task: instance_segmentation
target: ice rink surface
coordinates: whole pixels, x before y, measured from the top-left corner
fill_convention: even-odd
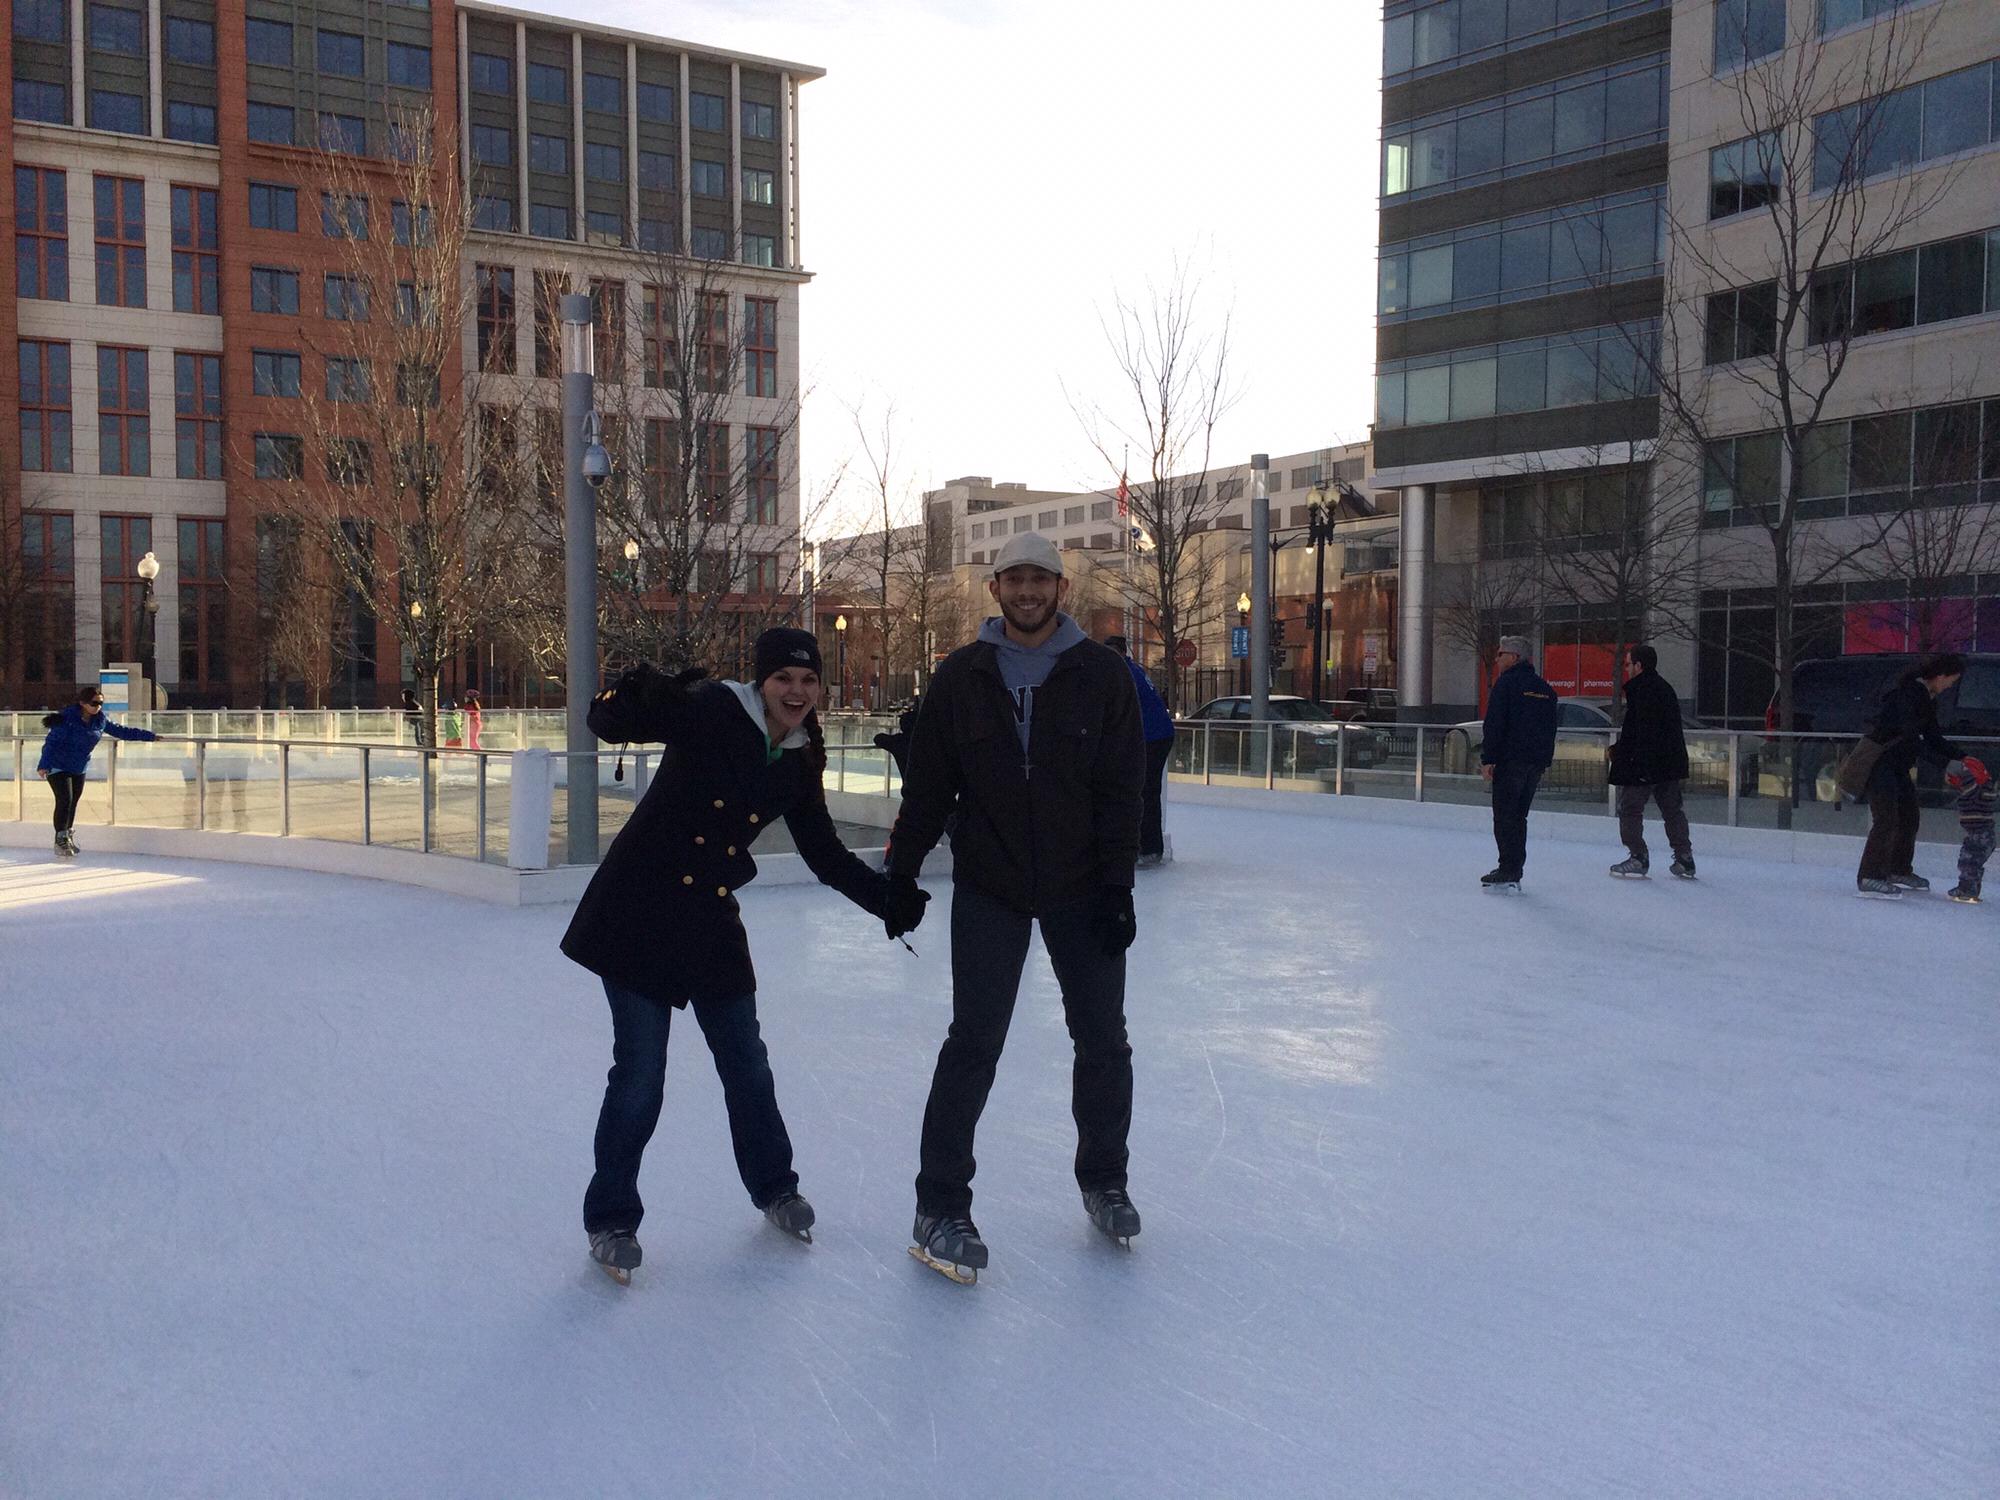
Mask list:
[[[1523,897],[1481,892],[1491,842],[1467,833],[1179,807],[1174,866],[1141,876],[1128,1005],[1139,1082],[1131,1186],[1146,1228],[1128,1255],[1089,1228],[1069,1174],[1068,1037],[1038,944],[980,1136],[975,1212],[994,1259],[976,1288],[955,1287],[906,1256],[920,1111],[948,1011],[944,883],[911,958],[835,894],[813,887],[746,891],[764,1025],[818,1238],[806,1249],[763,1224],[735,1179],[716,1079],[690,1018],[677,1018],[665,1112],[646,1165],[645,1267],[620,1291],[586,1261],[579,1208],[610,1039],[602,993],[555,949],[567,910],[504,910],[385,883],[132,856],[0,857],[0,1494],[11,1500],[317,1497],[902,1496],[1983,1497],[2000,1490],[2000,908],[1856,901],[1847,873],[1703,857],[1701,883],[1609,881],[1615,845],[1535,844]]]

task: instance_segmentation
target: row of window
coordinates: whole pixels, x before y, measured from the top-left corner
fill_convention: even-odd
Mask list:
[[[1666,6],[1667,0],[1443,0],[1389,16],[1385,21],[1384,74],[1387,82],[1401,81],[1399,75],[1419,76],[1520,48]]]
[[[1807,294],[1806,341],[1810,347],[2000,310],[2000,229],[1878,255],[1855,265],[1835,267],[1814,277]],[[1768,282],[1711,295],[1707,300],[1704,361],[1711,365],[1769,354],[1776,350],[1779,300],[1775,283]]]
[[[14,173],[16,209],[15,255],[17,296],[66,302],[70,296],[67,177],[61,169],[16,166]],[[98,174],[93,177],[96,301],[102,306],[147,307],[144,181]],[[192,186],[170,186],[172,305],[177,312],[219,313],[219,215],[217,190]]]
[[[1978,499],[1981,481],[1989,482],[1988,500],[2000,500],[1990,482],[2000,482],[2000,400],[1986,400],[1823,422],[1806,434],[1801,461],[1799,516],[1810,519],[1877,509],[1917,491],[1943,503],[1971,503]],[[1704,524],[1724,526],[1755,520],[1760,508],[1778,503],[1785,492],[1786,458],[1780,433],[1766,432],[1715,440],[1706,447],[1704,470]]]
[[[480,165],[504,168],[514,166],[514,132],[507,127],[475,124],[471,132],[471,158]],[[532,171],[564,176],[571,174],[569,138],[530,132],[528,139],[528,165]],[[611,144],[587,142],[583,154],[584,177],[589,181],[617,184],[625,182],[624,148]],[[643,188],[670,191],[675,187],[677,158],[673,153],[641,149],[637,154],[638,184]],[[695,197],[721,199],[727,197],[727,168],[724,162],[696,157],[690,163],[690,188]],[[775,173],[768,169],[745,167],[741,174],[744,203],[771,206],[775,203]]]
[[[1603,327],[1384,363],[1378,373],[1377,426],[1386,429],[1470,420],[1600,402],[1620,401],[1652,395],[1657,324],[1647,323]]]
[[[1479,496],[1480,555],[1490,558],[1528,555],[1552,543],[1583,544],[1628,534],[1642,522],[1651,473],[1645,466],[1598,469],[1576,474],[1515,478],[1482,486]]]
[[[1552,167],[1664,139],[1668,69],[1665,54],[1638,63],[1600,69],[1488,99],[1392,128],[1383,140],[1382,193],[1386,197],[1453,190],[1512,174]]]
[[[1044,511],[1033,517],[1025,515],[1011,518],[1012,532],[1017,533],[1038,530],[1046,533],[1060,526],[1066,527],[1091,522],[1107,521],[1113,519],[1113,501],[1105,500],[1083,505],[1070,506],[1060,510]],[[974,522],[968,526],[968,541],[980,541],[988,535],[988,523]],[[991,524],[991,535],[996,538],[1009,534],[1009,519],[996,519]]]
[[[296,68],[300,43],[308,44],[316,72],[326,76],[362,79],[367,78],[365,39],[359,34],[324,28],[296,27],[289,23],[249,16],[246,20],[246,53],[249,63]],[[383,75],[388,83],[427,90],[431,85],[431,56],[429,47],[405,42],[385,42]]]
[[[1379,268],[1378,311],[1385,320],[1434,315],[1528,299],[1656,274],[1662,262],[1664,188],[1655,188],[1469,226],[1428,238],[1383,247]]]
[[[66,342],[22,339],[17,354],[20,385],[19,434],[24,472],[72,472],[71,348]],[[100,474],[145,477],[152,473],[148,350],[100,344],[97,349],[98,376],[99,470]],[[220,479],[222,404],[220,355],[175,352],[175,477],[199,479]]]
[[[86,96],[86,121],[91,128],[118,133],[141,135],[149,134],[146,100],[138,94],[110,89],[91,89]],[[18,120],[65,124],[71,119],[67,85],[16,77],[13,86],[13,117]],[[166,138],[213,145],[217,140],[216,109],[212,106],[168,99],[164,106],[163,130]]]
[[[468,77],[472,92],[512,97],[514,59],[500,54],[475,51],[469,54]],[[527,89],[529,101],[562,106],[570,103],[570,73],[565,67],[531,61],[527,66]],[[625,106],[625,82],[619,75],[586,71],[583,75],[583,103],[587,111],[622,116]],[[678,124],[673,85],[639,82],[636,86],[637,119],[669,125]],[[719,94],[691,90],[688,97],[688,128],[718,134],[726,132],[727,98]],[[776,133],[776,106],[744,99],[741,103],[741,134],[747,139],[774,140]]]
[[[2000,140],[2000,63],[1987,63],[1928,80],[1818,116],[1815,121],[1814,189],[1824,192],[1842,181],[1855,182]]]
[[[619,210],[589,209],[584,218],[585,238],[593,244],[632,245],[642,251],[665,254],[677,252],[679,237],[674,220],[642,213],[636,224],[636,233],[628,236],[625,215]],[[574,211],[568,203],[530,202],[526,232],[538,238],[574,240]],[[483,194],[474,201],[471,222],[476,229],[500,232],[519,232],[515,203],[507,198]],[[696,225],[692,227],[689,253],[697,259],[731,260],[731,231],[720,227]],[[771,268],[777,265],[777,236],[747,231],[741,235],[741,263]]]

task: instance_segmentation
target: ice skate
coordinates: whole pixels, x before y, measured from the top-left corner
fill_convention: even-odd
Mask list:
[[[1674,877],[1685,880],[1693,880],[1697,879],[1695,863],[1691,857],[1677,857],[1670,866],[1670,872]]]
[[[764,1207],[762,1213],[772,1225],[806,1244],[812,1243],[811,1229],[817,1218],[811,1204],[796,1192],[785,1192]]]
[[[1482,887],[1488,890],[1514,894],[1519,894],[1521,887],[1520,876],[1497,868],[1480,878]]]
[[[1140,1232],[1141,1224],[1140,1217],[1126,1190],[1119,1188],[1086,1190],[1082,1193],[1083,1206],[1097,1228],[1129,1252],[1131,1238]]]
[[[66,831],[55,835],[54,848],[57,854],[66,857],[74,857],[81,853],[72,833]]]
[[[630,1285],[631,1271],[641,1264],[642,1252],[634,1231],[598,1230],[590,1233],[590,1253],[594,1261],[615,1281],[622,1286]]]
[[[1632,857],[1610,866],[1608,872],[1613,878],[1634,879],[1649,879],[1649,865],[1647,861]]]
[[[972,1221],[966,1216],[927,1215],[920,1212],[914,1222],[909,1253],[915,1258],[956,1282],[965,1285],[976,1284],[978,1271],[988,1265],[988,1250]]]
[[[1857,894],[1864,898],[1891,900],[1900,900],[1904,893],[1903,888],[1893,881],[1881,879],[1866,878],[1857,880]]]
[[[1931,888],[1928,879],[1908,872],[1890,876],[1890,883],[1904,890],[1918,892],[1928,892]]]
[[[1960,904],[1981,904],[1982,898],[1979,891],[1962,882],[1947,893],[1949,899]]]

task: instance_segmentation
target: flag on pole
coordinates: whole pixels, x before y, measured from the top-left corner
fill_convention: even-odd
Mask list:
[[[1122,518],[1129,515],[1129,489],[1128,478],[1126,473],[1122,473],[1116,493],[1116,515]]]

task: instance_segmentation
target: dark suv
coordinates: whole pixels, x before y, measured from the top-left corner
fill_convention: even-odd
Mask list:
[[[1800,662],[1795,673],[1795,732],[1802,734],[1859,735],[1874,727],[1883,698],[1900,676],[1923,658],[1913,653],[1868,653]],[[2000,738],[2000,653],[1966,653],[1966,670],[1960,681],[1937,699],[1939,729],[1947,738],[1970,740]],[[1829,799],[1830,772],[1846,749],[1843,743],[1808,740],[1798,744],[1795,776],[1802,796]],[[1926,802],[1943,798],[1941,772],[1926,760],[1918,761],[1917,782]],[[1766,729],[1775,732],[1779,724],[1776,695],[1766,712]]]

